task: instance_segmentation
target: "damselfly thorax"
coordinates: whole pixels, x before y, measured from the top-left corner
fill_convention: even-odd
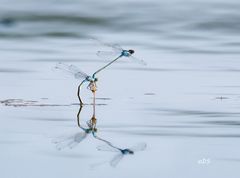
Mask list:
[[[122,51],[121,55],[126,57],[130,57],[134,52],[134,50],[130,50],[132,49],[128,50],[122,50]]]
[[[87,81],[92,82],[97,82],[99,80],[96,78],[91,76],[87,76],[86,79]]]

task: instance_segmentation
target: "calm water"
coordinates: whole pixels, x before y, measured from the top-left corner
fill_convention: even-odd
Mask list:
[[[0,0],[0,82],[0,147],[0,165],[2,169],[0,176],[8,178],[19,177],[153,177],[167,177],[171,178],[192,177],[207,178],[218,177],[239,177],[240,154],[238,150],[240,134],[239,128],[240,124],[240,85],[239,81],[240,73],[240,24],[240,2],[235,0],[225,1],[218,0],[204,1],[171,0],[167,2],[152,0],[105,1],[49,0],[38,1],[28,0]],[[145,67],[124,58],[99,74],[96,113],[98,136],[121,148],[128,148],[143,142],[147,144],[146,149],[133,155],[125,155],[115,169],[109,164],[117,154],[113,152],[101,152],[96,149],[103,142],[88,134],[83,136],[84,131],[77,126],[78,101],[76,91],[79,81],[70,76],[54,71],[53,68],[58,61],[76,65],[87,73],[91,74],[112,59],[101,59],[96,56],[96,51],[109,49],[89,40],[90,35],[96,37],[106,42],[119,43],[125,48],[133,48],[136,52],[136,57],[143,59],[149,64]],[[92,105],[85,105],[81,112],[81,122],[86,129],[86,122],[92,118]],[[84,87],[83,92],[83,100],[89,104],[93,101],[91,93]],[[74,145],[74,149],[68,148]]]

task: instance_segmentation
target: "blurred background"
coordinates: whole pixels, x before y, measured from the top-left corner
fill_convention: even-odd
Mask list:
[[[142,0],[138,1],[133,0],[125,1],[108,1],[100,2],[91,0],[87,1],[81,0],[45,0],[41,1],[27,0],[16,1],[12,0],[1,0],[0,13],[0,27],[1,43],[7,40],[10,42],[14,40],[27,42],[28,41],[33,41],[40,46],[48,40],[70,41],[71,40],[75,41],[90,35],[96,35],[112,42],[117,42],[123,44],[133,44],[149,50],[157,50],[162,53],[206,54],[210,55],[225,54],[238,55],[239,39],[239,4],[237,0],[223,1],[219,0],[205,1],[195,0],[191,1],[187,0],[171,0],[167,2],[154,0],[146,1]],[[0,45],[3,52],[4,43]],[[5,48],[9,49],[6,43]]]
[[[240,154],[237,149],[239,145],[240,105],[239,81],[240,73],[240,1],[234,0],[130,0],[40,0],[0,0],[0,99],[2,103],[0,110],[0,165],[3,169],[0,174],[4,178],[21,177],[76,177],[80,175],[91,177],[156,177],[197,177],[201,178],[224,177],[238,177]],[[51,143],[51,139],[68,131],[72,132],[79,131],[76,124],[76,115],[78,111],[76,90],[80,81],[52,70],[58,61],[76,65],[85,72],[91,74],[112,59],[101,59],[96,56],[97,50],[111,50],[91,41],[88,37],[96,37],[105,42],[118,43],[124,48],[136,50],[135,56],[145,61],[148,66],[143,66],[123,58],[103,72],[99,74],[97,97],[97,104],[104,104],[96,107],[99,131],[104,138],[124,148],[141,141],[147,142],[147,150],[123,161],[117,168],[113,169],[107,164],[94,171],[89,169],[89,165],[111,157],[109,153],[98,153],[95,147],[100,143],[85,142],[73,150],[57,151]],[[3,105],[8,98],[12,102],[19,101],[15,105],[19,106],[27,102],[33,103],[39,106],[19,107],[7,107]],[[91,93],[84,87],[82,96],[87,103],[91,103]],[[83,111],[84,122],[91,117],[92,108],[87,106]]]

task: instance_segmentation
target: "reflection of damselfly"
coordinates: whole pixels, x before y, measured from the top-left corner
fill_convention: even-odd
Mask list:
[[[93,105],[93,115],[91,119],[87,122],[86,121],[87,127],[83,127],[80,123],[80,114],[82,110],[82,106],[80,106],[77,116],[77,119],[79,128],[81,128],[83,132],[81,132],[77,131],[76,133],[66,136],[65,135],[54,139],[53,142],[55,145],[56,143],[56,148],[59,150],[61,150],[67,147],[72,148],[73,148],[76,146],[85,139],[90,134],[92,134],[95,138],[95,134],[97,131],[96,125],[97,121],[95,115],[95,105]]]
[[[88,128],[85,128],[81,127],[81,128],[83,131],[82,132],[78,131],[77,132],[66,136],[66,135],[58,137],[58,138],[53,139],[52,143],[56,144],[56,148],[59,150],[61,150],[67,147],[71,148],[71,149],[78,145],[81,142],[85,139],[86,139],[89,134],[92,134],[94,137],[94,135],[97,130],[96,128],[93,128],[90,122],[87,122]]]
[[[116,167],[117,165],[121,160],[124,156],[128,155],[132,155],[137,151],[141,151],[145,150],[147,146],[146,143],[139,143],[134,146],[130,148],[123,149],[116,147],[111,144],[107,144],[99,146],[96,148],[100,151],[106,151],[117,152],[119,153],[112,158],[114,159],[111,159],[110,164],[111,166]]]
[[[52,140],[53,143],[56,144],[56,148],[59,150],[61,150],[67,147],[71,148],[71,149],[78,145],[81,142],[87,137],[88,133],[86,132],[79,132],[79,131],[75,133],[67,136],[65,135],[59,137]]]

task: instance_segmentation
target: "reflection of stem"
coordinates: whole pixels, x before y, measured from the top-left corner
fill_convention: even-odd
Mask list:
[[[93,93],[93,117],[95,117],[95,101],[96,97],[95,99],[96,95],[95,97],[95,90]]]
[[[78,127],[80,127],[81,129],[80,120],[80,114],[82,110],[83,106],[81,104],[79,110],[77,114],[77,119]]]
[[[97,130],[96,125],[97,120],[95,116],[95,91],[93,91],[93,97],[94,95],[93,100],[93,114],[91,120],[90,119],[92,129],[95,130]]]
[[[84,106],[80,105],[79,110],[77,114],[77,121],[78,127],[79,127],[85,131],[91,131],[94,135],[94,132],[98,131],[97,130],[96,126],[97,120],[95,116],[95,104],[93,104],[93,115],[92,117],[87,123],[88,128],[86,128],[82,127],[80,121],[81,123],[80,115],[83,107]]]
[[[90,130],[91,131],[93,136],[97,139],[109,145],[109,146],[118,150],[121,151],[121,149],[115,146],[110,142],[96,135],[97,130],[96,126],[97,122],[97,120],[95,116],[95,112],[96,112],[95,108],[96,106],[95,99],[96,87],[95,83],[92,83],[91,88],[92,86],[91,90],[93,94],[93,113],[92,117],[87,123],[88,128],[85,128],[81,126],[80,121],[80,114],[82,110],[83,106],[81,105],[80,104],[79,110],[77,114],[77,118],[78,126],[79,127],[85,131],[88,131],[88,134]]]

